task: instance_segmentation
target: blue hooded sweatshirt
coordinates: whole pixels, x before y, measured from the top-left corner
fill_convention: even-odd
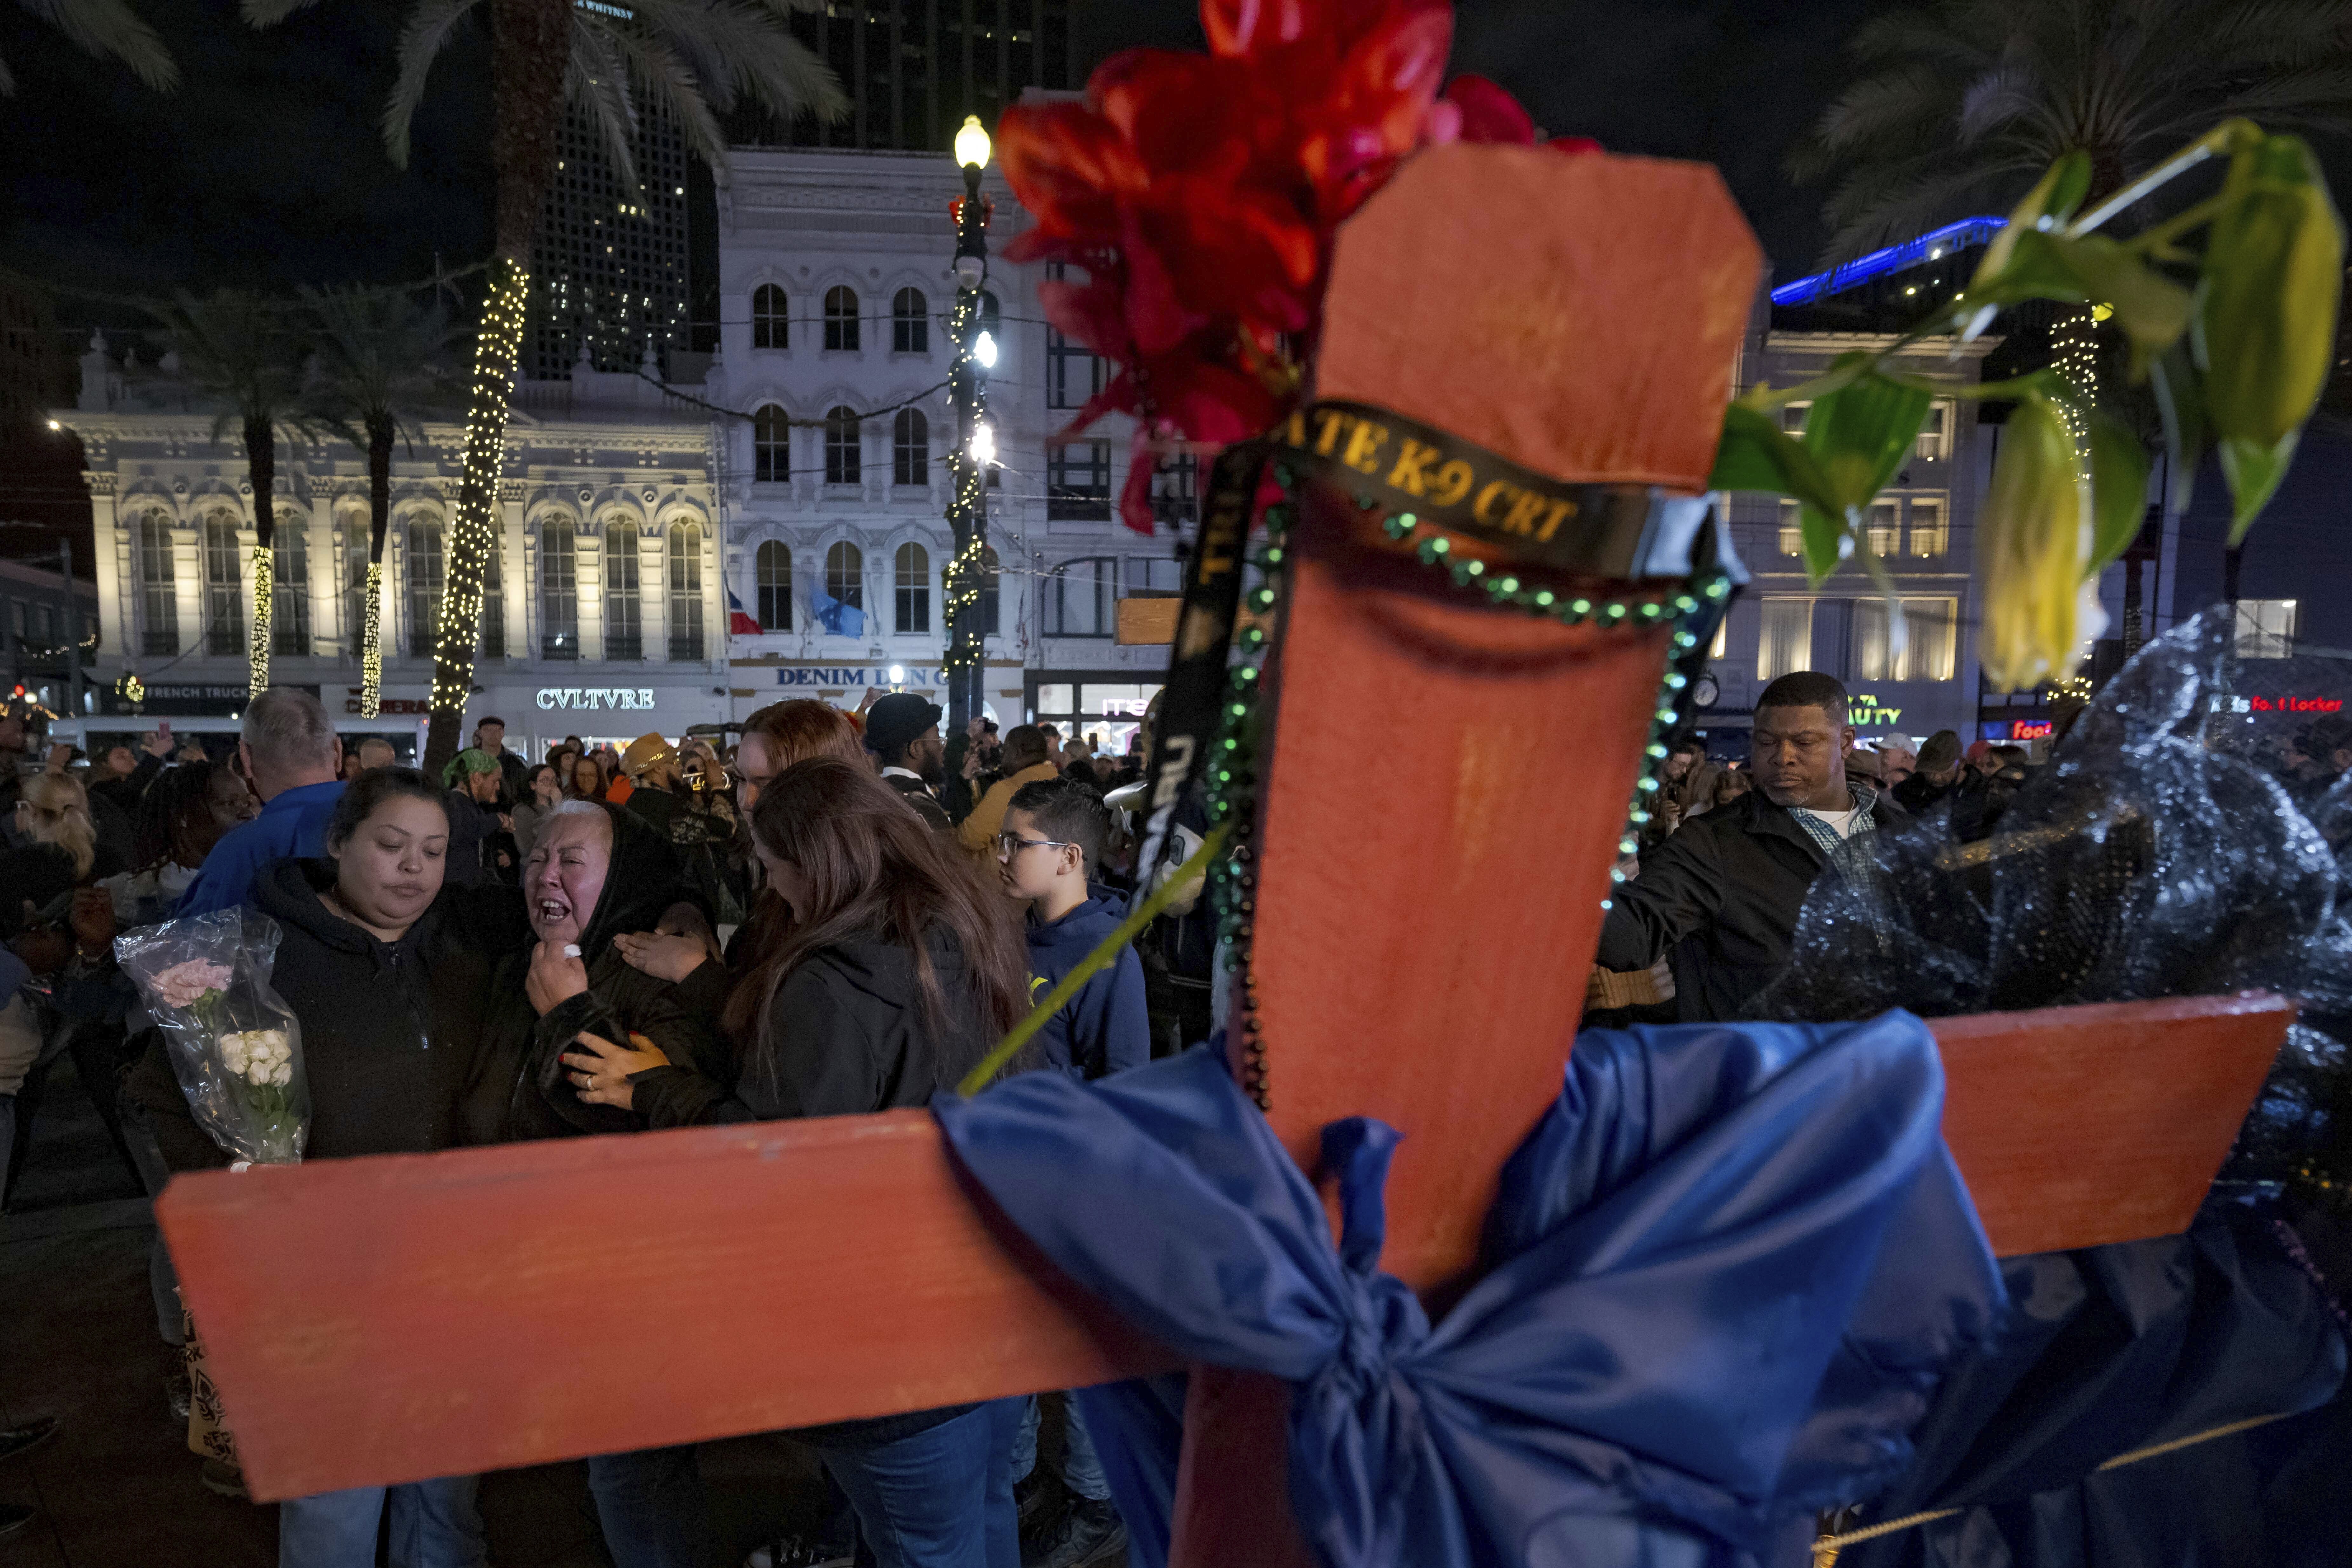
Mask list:
[[[1141,963],[1130,945],[1121,950],[1113,964],[1096,973],[1041,1028],[1035,1037],[1049,1068],[1085,1080],[1142,1065],[1150,1058],[1150,1027]],[[1032,1004],[1044,996],[1118,926],[1127,912],[1124,899],[1113,890],[1090,884],[1088,898],[1059,920],[1045,923],[1032,911],[1027,921]]]

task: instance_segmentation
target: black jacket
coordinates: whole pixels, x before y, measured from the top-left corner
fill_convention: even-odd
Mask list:
[[[948,811],[931,789],[922,779],[903,774],[883,774],[882,782],[898,793],[931,827],[945,832],[951,832],[954,825]]]
[[[494,1025],[492,1075],[507,1088],[505,1115],[498,1134],[503,1141],[641,1130],[644,1117],[609,1106],[582,1104],[560,1058],[583,1030],[624,1046],[632,1031],[648,1037],[674,1062],[690,1063],[697,1072],[731,1082],[731,1061],[715,1034],[681,1006],[671,985],[626,964],[612,943],[619,933],[650,931],[674,903],[699,901],[682,876],[673,848],[640,816],[605,804],[614,828],[614,847],[604,886],[579,939],[590,988],[539,1016],[529,1000],[525,983],[535,939],[504,960],[489,981]]]
[[[654,1127],[862,1113],[924,1105],[937,1089],[951,1087],[986,1051],[996,1037],[989,1023],[958,1004],[964,992],[964,965],[960,947],[942,931],[932,936],[929,954],[951,1016],[936,1030],[921,1016],[912,949],[879,940],[846,942],[821,948],[795,964],[770,1001],[758,1046],[746,1055],[734,1084],[677,1066],[634,1075],[635,1109]],[[698,969],[682,991],[704,977]]]
[[[255,883],[254,903],[282,928],[269,983],[298,1019],[312,1109],[306,1158],[430,1152],[480,1141],[484,1108],[471,1102],[488,1093],[491,1123],[503,1092],[482,1082],[489,977],[502,955],[526,950],[530,935],[513,891],[447,886],[398,943],[388,944],[329,910],[319,895],[334,885],[332,860],[283,859],[268,866]],[[126,1087],[148,1113],[163,1154],[173,1170],[221,1164],[229,1159],[194,1121],[166,1057],[158,1031]]]
[[[1667,955],[1676,986],[1676,1016],[1686,1022],[1744,1017],[1747,1005],[1784,966],[1800,910],[1827,858],[1805,827],[1759,790],[1685,822],[1672,836],[1644,855],[1639,877],[1616,889],[1602,931],[1597,962],[1610,970],[1642,971]],[[1874,805],[1874,824],[1880,829],[1905,815],[1882,794]]]

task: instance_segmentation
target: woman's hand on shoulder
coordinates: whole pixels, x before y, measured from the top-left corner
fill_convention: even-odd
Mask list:
[[[582,1031],[574,1041],[585,1050],[564,1053],[562,1059],[583,1103],[612,1105],[624,1110],[633,1109],[634,1087],[628,1080],[631,1074],[671,1065],[666,1054],[648,1037],[632,1032],[629,1037],[634,1049],[616,1046],[592,1032]]]
[[[542,1016],[567,999],[588,992],[585,965],[578,956],[566,954],[565,946],[541,940],[535,945],[526,980],[526,994],[535,1011]]]
[[[703,963],[711,960],[706,942],[698,935],[650,932],[616,935],[614,945],[626,963],[642,972],[674,984],[683,981]]]

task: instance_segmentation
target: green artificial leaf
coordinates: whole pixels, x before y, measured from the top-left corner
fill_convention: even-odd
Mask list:
[[[2232,494],[2232,524],[2229,541],[2231,547],[2239,543],[2275,490],[2289,467],[2300,435],[2300,428],[2290,431],[2269,447],[2241,438],[2225,437],[2218,442],[2221,468]]]
[[[2058,159],[2009,215],[2006,226],[1991,239],[1965,293],[1972,302],[1979,300],[1980,289],[2008,268],[2014,250],[2028,235],[2042,232],[2050,223],[2071,216],[2088,191],[2092,165],[2086,152],[2072,151]]]
[[[2336,359],[2336,312],[2345,283],[2345,235],[2314,155],[2299,138],[2271,135],[2235,160],[2206,247],[2195,344],[2204,371],[2207,408],[2217,434],[2264,450],[2307,421]]]
[[[1842,389],[1812,402],[1804,436],[1804,446],[1816,461],[1832,503],[1822,509],[1841,517],[1866,505],[1885,487],[1912,448],[1934,399],[1929,388],[1899,381],[1874,371],[1858,375]]]
[[[2110,305],[2115,321],[2133,344],[2133,377],[2138,380],[2157,354],[2183,338],[2193,315],[2196,297],[2191,290],[2165,277],[2137,255],[2103,236],[2092,235],[2072,239],[2044,236],[2053,258],[2078,279],[2084,296],[2092,302]]]
[[[1803,444],[1780,429],[1773,415],[1746,402],[1735,402],[1727,408],[1723,432],[1707,488],[1789,495],[1813,506],[1834,509],[1838,506],[1814,458]]]
[[[2150,466],[2147,454],[2134,431],[2105,411],[2093,411],[2089,426],[2089,453],[2093,494],[2094,543],[2084,575],[2095,576],[2132,545],[2144,525],[2147,510],[2147,489]]]
[[[2187,343],[2180,342],[2163,353],[2151,365],[2151,384],[2162,420],[2168,454],[2168,505],[2174,516],[2184,512],[2191,500],[2194,479],[2211,437],[2203,403],[2203,384]]]
[[[1826,513],[1810,504],[1801,508],[1801,533],[1805,562],[1811,584],[1817,586],[1830,576],[1853,548],[1853,540],[1847,524],[1839,517]]]

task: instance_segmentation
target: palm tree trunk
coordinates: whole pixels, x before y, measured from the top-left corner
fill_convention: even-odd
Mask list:
[[[523,326],[530,256],[545,191],[553,172],[572,23],[568,0],[492,0],[494,125],[491,150],[497,178],[494,257],[484,307],[469,405],[461,489],[436,640],[434,685],[425,767],[432,777],[456,754],[479,635],[482,585],[502,467],[503,441]]]
[[[270,684],[270,660],[272,647],[272,597],[274,574],[275,476],[275,430],[272,419],[248,417],[244,422],[244,439],[248,459],[249,480],[253,490],[256,535],[253,573],[255,600],[249,654],[249,696],[257,698]]]
[[[390,467],[396,431],[389,416],[373,416],[367,420],[370,510],[369,557],[366,572],[362,651],[362,716],[374,719],[380,712],[382,676],[382,563],[388,525]]]

